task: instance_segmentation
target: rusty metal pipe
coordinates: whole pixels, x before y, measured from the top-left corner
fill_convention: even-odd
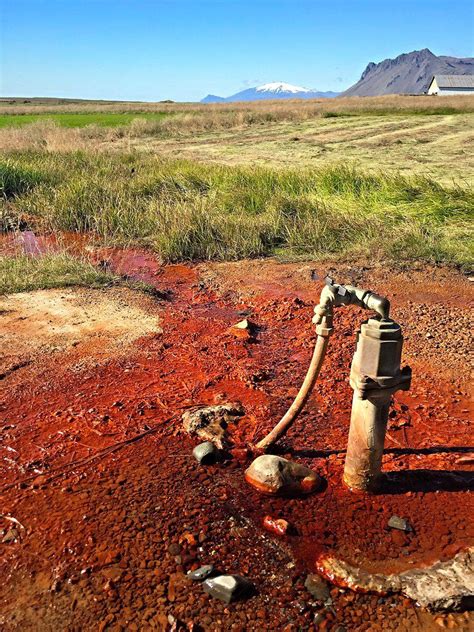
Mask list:
[[[381,465],[391,397],[396,391],[409,389],[412,371],[407,366],[402,370],[400,366],[403,340],[400,326],[392,320],[370,319],[360,327],[358,334],[356,351],[353,358],[351,369],[350,382],[354,392],[347,451],[344,472],[344,481],[350,489],[356,490],[374,492],[378,489],[381,477]]]
[[[390,402],[390,397],[384,402],[375,402],[368,399],[364,400],[360,398],[358,394],[354,392],[348,442],[344,473],[344,481],[349,488],[353,490],[376,491],[379,487],[382,459]]]

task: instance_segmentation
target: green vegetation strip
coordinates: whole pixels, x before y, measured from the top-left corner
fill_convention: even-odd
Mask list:
[[[150,154],[110,155],[79,152],[62,154],[42,152],[18,152],[0,160],[0,189],[3,193],[4,230],[25,216],[40,229],[91,232],[111,243],[151,247],[166,261],[207,260],[237,260],[241,258],[280,255],[286,258],[333,258],[348,260],[359,257],[400,261],[417,260],[472,265],[474,191],[461,187],[445,187],[428,178],[364,172],[342,163],[316,169],[277,170],[260,167],[235,167],[178,160],[164,160]]]
[[[103,287],[112,284],[115,280],[112,275],[99,270],[86,260],[74,257],[66,253],[56,253],[37,257],[25,255],[16,255],[12,257],[0,256],[0,295],[42,289],[72,286]]]
[[[115,127],[129,124],[135,119],[142,119],[153,122],[158,121],[169,115],[165,113],[155,112],[148,113],[118,112],[61,113],[38,114],[0,114],[0,128],[9,127],[18,127],[23,126],[41,121],[53,121],[63,127],[75,128],[76,127],[85,127],[89,125],[95,125],[103,127]]]

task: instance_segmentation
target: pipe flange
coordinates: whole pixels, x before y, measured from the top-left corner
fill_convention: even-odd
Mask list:
[[[379,377],[375,380],[367,376],[361,376],[355,372],[351,372],[350,377],[350,384],[352,388],[361,399],[378,398],[384,398],[389,397],[396,392],[400,390],[406,390],[410,389],[412,372],[410,367],[404,366],[397,376],[391,377],[385,376]]]
[[[328,337],[333,333],[334,329],[331,327],[326,327],[321,324],[318,324],[315,329],[317,334],[318,335],[324,337]]]

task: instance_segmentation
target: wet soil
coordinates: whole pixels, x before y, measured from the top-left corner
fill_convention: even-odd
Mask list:
[[[381,267],[326,267],[321,264],[281,264],[271,261],[163,266],[149,252],[102,250],[90,254],[118,273],[152,283],[161,296],[145,307],[149,318],[159,317],[161,329],[128,342],[126,353],[93,354],[90,341],[79,359],[81,345],[74,352],[36,353],[34,362],[4,375],[0,383],[1,483],[1,528],[5,535],[14,525],[15,539],[0,543],[0,622],[5,630],[119,630],[168,629],[175,618],[191,629],[222,630],[392,630],[469,629],[469,614],[434,615],[399,596],[361,595],[333,586],[331,606],[315,605],[303,585],[307,572],[313,572],[322,555],[335,555],[371,571],[395,572],[449,558],[473,543],[473,459],[469,378],[468,335],[474,291],[468,280],[454,270],[434,267],[395,272]],[[405,337],[404,360],[414,371],[411,391],[396,395],[389,423],[384,459],[385,481],[380,495],[352,494],[341,483],[352,393],[347,380],[357,327],[366,314],[354,307],[337,312],[334,332],[321,378],[300,420],[279,445],[279,452],[315,469],[327,480],[323,491],[304,498],[285,500],[261,496],[244,482],[243,473],[249,462],[242,449],[220,465],[198,467],[190,454],[197,441],[182,433],[181,414],[191,406],[241,401],[246,413],[230,432],[234,447],[242,448],[262,437],[290,404],[306,372],[314,341],[311,313],[327,271],[339,281],[358,283],[390,296],[393,318],[402,324]],[[186,571],[211,562],[221,571],[246,575],[256,584],[256,594],[251,599],[228,606],[211,598],[184,576]],[[265,531],[262,522],[266,515],[287,520],[292,528],[284,538]],[[409,519],[414,531],[407,534],[389,529],[386,524],[393,514]],[[246,316],[255,325],[251,335],[234,332],[231,326]],[[16,353],[13,341],[7,353]],[[4,517],[14,517],[21,526]]]

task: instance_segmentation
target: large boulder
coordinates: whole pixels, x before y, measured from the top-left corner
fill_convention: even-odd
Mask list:
[[[271,495],[298,495],[311,493],[321,487],[322,481],[318,474],[305,466],[274,455],[261,455],[254,460],[245,473],[245,478],[248,483],[260,492]]]

